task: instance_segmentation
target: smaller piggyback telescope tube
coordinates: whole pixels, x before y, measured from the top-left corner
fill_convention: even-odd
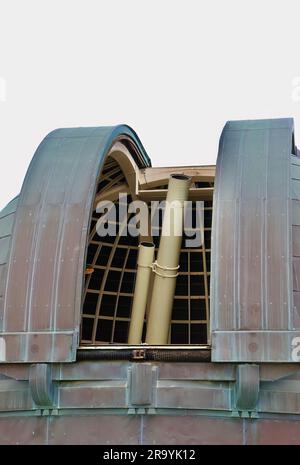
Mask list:
[[[152,266],[154,261],[154,257],[155,245],[151,242],[141,242],[139,246],[138,263],[135,288],[132,309],[128,340],[128,344],[133,345],[141,344],[142,340],[142,335],[149,289],[152,270]]]

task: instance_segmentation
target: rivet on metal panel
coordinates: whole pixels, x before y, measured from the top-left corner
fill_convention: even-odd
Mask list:
[[[29,379],[29,383],[32,397],[35,403],[39,407],[51,407],[55,404],[56,390],[54,383],[53,385],[52,379],[51,366],[47,364],[35,364],[30,367]]]

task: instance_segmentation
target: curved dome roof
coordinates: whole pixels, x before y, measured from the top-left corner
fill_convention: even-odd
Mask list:
[[[9,203],[0,213],[0,302],[4,297],[6,276],[9,253],[11,245],[11,240],[16,210],[18,205],[19,195],[12,200]],[[0,328],[2,327],[2,323],[0,319]]]
[[[0,213],[0,266],[6,265],[9,250],[10,250],[10,242],[14,222],[15,214],[17,208],[19,196],[18,196],[11,200],[8,204]]]
[[[82,128],[59,129],[52,132],[41,142],[30,165],[23,184],[20,196],[12,201],[0,214],[0,334],[6,348],[5,361],[18,362],[75,361],[80,323],[82,288],[84,280],[84,265],[89,225],[99,177],[105,160],[115,143],[122,143],[137,169],[151,166],[150,160],[135,132],[125,124],[114,127]]]

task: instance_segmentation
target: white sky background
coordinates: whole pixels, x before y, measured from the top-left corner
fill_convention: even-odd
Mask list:
[[[126,122],[136,130],[153,162],[153,166],[215,164],[220,131],[227,120],[294,116],[296,125],[296,140],[300,146],[300,89],[295,87],[300,85],[300,2],[291,0],[206,0],[0,0],[0,209],[19,191],[29,163],[37,146],[46,134],[57,127],[113,125]]]

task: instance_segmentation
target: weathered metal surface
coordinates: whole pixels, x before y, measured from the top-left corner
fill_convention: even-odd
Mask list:
[[[140,428],[141,422],[140,418],[129,417],[125,417],[114,415],[97,415],[93,416],[89,415],[72,416],[63,417],[14,417],[0,418],[0,444],[24,444],[28,445],[49,444],[89,444],[94,445],[101,444],[105,445],[112,444],[138,444],[140,441]]]
[[[46,417],[0,417],[0,444],[5,445],[43,445],[48,443],[48,435],[47,428],[49,421]]]
[[[30,365],[26,364],[19,365],[11,364],[0,364],[0,373],[6,377],[17,380],[27,380],[29,379],[29,375]]]
[[[9,379],[0,380],[0,412],[12,412],[32,410],[35,408],[28,383],[25,381],[17,381]]]
[[[130,150],[139,167],[148,167],[150,162],[139,140],[133,131],[127,125],[118,127],[61,129],[54,131],[47,136],[38,148],[27,173],[17,205],[10,253],[5,300],[0,307],[1,335],[6,341],[7,351],[7,362],[28,362],[75,361],[80,321],[84,264],[88,230],[97,180],[105,157],[115,140],[122,140]],[[1,256],[8,246],[8,240],[4,238],[5,244],[0,244]],[[4,255],[2,262],[7,261]]]
[[[52,370],[45,364],[38,364],[31,367],[29,373],[16,373],[17,365],[9,365],[13,369],[0,371],[7,376],[15,377],[29,382],[12,380],[15,386],[19,386],[19,391],[27,392],[30,387],[35,404],[31,403],[30,409],[37,410],[51,406],[59,409],[98,408],[126,409],[136,406],[143,406],[154,409],[161,408],[169,408],[177,410],[189,409],[226,410],[231,410],[231,399],[232,383],[235,379],[235,367],[215,367],[211,365],[209,370],[195,364],[163,364],[138,362],[81,362],[74,364],[53,366]],[[15,399],[21,408],[19,393]],[[54,396],[54,385],[59,393]],[[22,408],[28,409],[26,402]],[[11,400],[14,395],[10,394]],[[195,368],[193,373],[191,367]]]
[[[178,380],[221,381],[234,382],[236,379],[236,364],[224,363],[212,364],[214,363],[162,363],[152,362],[151,364],[158,374],[160,380]],[[132,362],[105,361],[107,362],[92,361],[69,364],[54,364],[52,367],[52,380],[56,382],[64,381],[105,380],[123,380],[127,378],[127,374],[132,365]],[[261,381],[276,381],[283,378],[296,379],[300,379],[300,367],[299,363],[283,364],[262,363],[260,365],[260,377]],[[0,376],[17,380],[29,380],[30,364],[0,364]]]
[[[30,373],[20,369],[27,365],[0,365],[0,444],[10,443],[81,444],[230,444],[264,443],[272,437],[265,431],[266,425],[277,434],[277,428],[283,431],[281,441],[289,443],[288,432],[293,426],[297,429],[300,422],[300,382],[298,363],[284,366],[267,364],[260,367],[261,377],[259,399],[256,410],[257,418],[248,419],[248,412],[244,411],[243,416],[230,419],[236,409],[251,409],[256,408],[247,395],[245,405],[243,395],[248,393],[252,399],[256,398],[258,383],[258,367],[241,366],[236,374],[234,364],[214,364],[122,362],[84,362],[54,365],[51,375],[31,366]],[[40,405],[47,394],[51,381],[58,387],[57,401],[51,406]],[[32,395],[34,378],[36,387],[33,401]],[[295,437],[292,432],[290,441],[295,444]],[[130,373],[132,369],[135,373],[133,382]],[[7,379],[13,375],[21,380]],[[263,441],[257,431],[266,436]],[[251,373],[247,368],[254,369],[255,373]],[[299,421],[290,421],[298,416]]]
[[[53,379],[63,381],[100,380],[119,380],[126,379],[128,370],[131,365],[131,362],[124,362],[111,361],[109,362],[82,362],[74,364],[62,364],[55,367],[53,371]]]
[[[285,418],[239,419],[215,418],[193,415],[180,416],[170,415],[135,416],[103,415],[94,413],[94,415],[83,414],[66,416],[38,417],[0,417],[0,445],[18,444],[53,445],[57,444],[70,445],[84,444],[97,445],[176,445],[181,444],[188,445],[255,445],[285,445],[300,445],[300,422],[292,419]]]
[[[146,417],[144,423],[144,443],[150,445],[163,444],[167,445],[176,444],[181,444],[190,445],[197,444],[201,445],[208,444],[243,444],[243,421],[239,420],[223,419],[211,418],[198,416],[187,416],[180,419],[173,416],[154,416],[150,417]]]
[[[60,444],[64,445],[71,444],[88,444],[95,445],[99,444],[104,445],[115,444],[134,445],[140,443],[141,433],[141,419],[133,416],[105,415],[81,415],[76,417],[72,416],[59,418],[60,417],[53,418],[49,423],[50,432],[48,437],[49,444]]]
[[[260,377],[261,381],[275,381],[285,377],[293,376],[298,377],[300,373],[300,365],[295,363],[291,364],[260,364]]]
[[[293,259],[292,257],[293,271],[293,313],[292,324],[294,329],[300,329],[300,246],[299,248],[300,240],[300,160],[295,156],[291,156],[291,206],[292,228],[292,251]]]
[[[166,379],[173,380],[171,379],[182,380],[193,380],[216,381],[235,381],[235,373],[236,367],[232,364],[222,364],[200,363],[159,363],[159,377],[161,380]]]
[[[30,367],[29,378],[29,384],[31,392],[32,397],[36,405],[41,408],[49,408],[54,406],[56,399],[56,395],[57,391],[56,387],[53,382],[52,377],[52,366],[49,364],[35,364]]]
[[[289,119],[228,122],[221,136],[216,172],[212,234],[211,322],[212,334],[212,361],[292,361],[291,339],[293,327],[292,259],[290,197],[290,171],[293,137],[293,121]],[[252,343],[249,339],[252,334],[256,340]]]
[[[156,387],[156,383],[155,374],[156,368],[152,364],[148,363],[137,363],[133,364],[129,371],[130,380],[129,378],[130,403],[135,406],[142,406],[151,405],[153,401],[153,394]]]
[[[214,349],[213,360],[227,361],[231,360],[235,362],[239,360],[245,362],[261,363],[272,362],[280,363],[293,362],[293,339],[300,336],[300,331],[234,331],[216,331],[212,333],[212,345]]]
[[[250,364],[244,364],[242,365],[238,365],[237,370],[237,374],[235,394],[235,408],[239,411],[248,411],[256,410],[259,393],[260,382],[259,365]]]
[[[300,445],[300,422],[286,419],[274,418],[270,419],[265,419],[258,421],[253,421],[245,422],[246,427],[245,444],[254,445]]]
[[[127,380],[111,380],[109,381],[85,381],[87,382],[79,381],[72,383],[66,382],[59,387],[58,400],[58,404],[59,408],[69,409],[76,408],[86,408],[90,409],[101,408],[124,408],[128,405],[127,400]]]
[[[261,388],[258,409],[261,412],[299,414],[300,412],[300,380],[292,380],[289,379],[285,380],[280,380],[272,383],[266,382],[261,383]]]
[[[193,381],[165,380],[163,381],[159,380],[157,387],[157,398],[155,406],[157,408],[168,408],[185,409],[221,410],[232,410],[231,400],[232,396],[231,392],[232,388],[228,383],[224,384],[216,382],[212,383],[208,382]]]
[[[7,264],[10,250],[12,233],[15,218],[15,214],[18,202],[18,197],[15,197],[0,213],[0,332],[2,331],[3,323],[3,307],[4,301],[6,280],[7,274]]]
[[[69,361],[71,354],[76,351],[76,332],[70,331],[61,332],[49,331],[44,331],[42,332],[2,333],[1,337],[5,339],[6,345],[6,361],[12,363],[23,361],[39,362],[43,359],[57,361]],[[26,352],[23,351],[27,348]]]
[[[39,364],[31,366],[29,372],[20,372],[18,365],[3,365],[3,372],[0,366],[0,374],[11,377],[15,386],[19,386],[19,391],[28,391],[29,387],[35,404],[31,404],[30,410],[38,410],[42,408],[73,409],[91,409],[95,408],[116,409],[128,409],[141,406],[153,409],[172,409],[176,411],[185,411],[189,409],[216,411],[229,411],[233,408],[231,403],[233,384],[235,380],[235,367],[222,365],[216,367],[209,365],[174,363],[164,364],[144,362],[79,362],[81,363],[54,365],[51,370],[49,365]],[[21,406],[18,393],[15,400]],[[24,410],[29,408],[26,402],[23,406]],[[18,385],[16,379],[20,380]]]

